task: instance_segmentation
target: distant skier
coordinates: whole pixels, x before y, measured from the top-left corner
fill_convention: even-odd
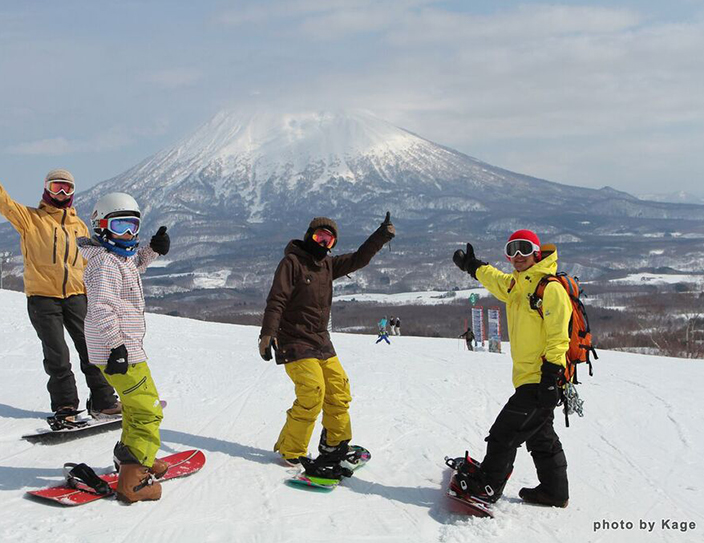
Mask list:
[[[400,318],[397,317],[395,323],[395,334],[396,336],[400,336],[401,334],[401,323]]]
[[[392,315],[388,321],[389,329],[389,335],[395,335],[395,331],[396,323],[395,319]]]
[[[387,317],[385,316],[381,318],[381,319],[378,323],[378,328],[379,332],[387,332],[386,328],[388,323]]]
[[[374,343],[379,344],[382,340],[386,342],[386,343],[390,345],[391,343],[388,337],[389,334],[385,331],[380,330],[379,332],[377,341]]]
[[[332,300],[332,281],[367,266],[371,260],[396,233],[389,212],[379,228],[353,253],[329,257],[329,252],[337,243],[339,230],[334,220],[327,218],[314,218],[310,223],[303,240],[292,240],[284,251],[285,256],[278,265],[268,297],[260,335],[259,352],[263,360],[271,360],[273,347],[277,364],[283,364],[287,374],[295,385],[296,400],[288,411],[286,422],[274,447],[288,464],[297,465],[303,463],[309,473],[324,472],[325,466],[338,466],[346,457],[352,433],[348,409],[351,398],[348,378],[335,352],[327,328]],[[318,448],[320,455],[314,466],[306,457],[315,422],[322,409],[323,429]]]
[[[80,405],[74,374],[71,367],[69,349],[64,338],[64,327],[72,339],[80,360],[80,369],[84,374],[90,393],[87,408],[91,414],[115,415],[120,413],[120,406],[114,391],[97,368],[90,364],[84,334],[84,321],[86,313],[86,301],[83,273],[85,262],[78,254],[77,237],[89,235],[87,227],[77,215],[73,203],[75,184],[72,174],[63,168],[49,171],[45,179],[42,199],[37,208],[24,206],[13,200],[0,184],[0,211],[20,234],[24,265],[24,286],[30,320],[42,344],[44,369],[49,377],[47,385],[51,401],[51,408],[58,418],[71,418]]]
[[[167,471],[167,464],[155,458],[160,446],[159,428],[163,417],[158,394],[149,369],[143,343],[146,330],[144,314],[145,302],[140,274],[145,272],[148,265],[160,255],[167,255],[171,242],[164,226],[151,239],[149,246],[138,249],[141,215],[137,202],[126,193],[111,193],[100,198],[95,205],[91,218],[94,235],[90,238],[81,238],[78,244],[87,261],[84,277],[88,299],[88,310],[85,327],[90,363],[96,364],[119,393],[123,408],[122,436],[114,449],[114,457],[119,466],[119,476],[116,493],[119,500],[129,503],[145,500],[158,500],[161,496],[161,484],[152,479],[162,477]]]
[[[475,336],[471,328],[472,327],[468,327],[466,331],[458,337],[460,338],[464,338],[467,346],[468,350],[473,351],[474,349],[473,347],[475,339]]]
[[[530,230],[518,230],[511,235],[505,247],[505,255],[516,271],[506,274],[476,258],[472,245],[468,243],[466,252],[458,249],[453,256],[454,263],[480,282],[496,297],[507,304],[507,315],[513,365],[513,383],[516,390],[498,416],[487,437],[487,450],[480,469],[466,461],[450,483],[457,492],[476,496],[485,501],[494,502],[500,497],[513,467],[517,449],[523,442],[532,455],[540,483],[536,488],[522,488],[518,494],[525,502],[566,508],[569,499],[566,456],[553,426],[554,410],[560,401],[568,346],[570,341],[568,330],[572,308],[567,294],[563,286],[550,282],[545,289],[542,306],[544,318],[540,318],[529,302],[540,278],[557,272],[557,252],[554,245],[541,246],[538,236]]]

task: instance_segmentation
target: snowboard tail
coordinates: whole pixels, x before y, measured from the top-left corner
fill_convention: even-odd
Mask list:
[[[42,500],[52,501],[67,506],[73,506],[93,502],[113,495],[118,483],[118,472],[112,472],[98,477],[109,486],[111,492],[102,494],[86,485],[78,483],[71,486],[67,483],[52,487],[26,492],[29,496]],[[188,450],[160,458],[170,466],[165,475],[159,479],[159,482],[190,475],[200,470],[205,463],[205,456],[203,452],[198,450]]]

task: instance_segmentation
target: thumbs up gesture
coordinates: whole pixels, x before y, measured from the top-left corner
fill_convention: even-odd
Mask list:
[[[161,226],[158,230],[156,234],[151,238],[150,245],[151,249],[160,255],[165,255],[169,252],[170,246],[170,238],[167,232],[167,226]]]
[[[385,218],[380,227],[379,230],[384,236],[387,240],[387,241],[393,239],[395,236],[395,228],[391,221],[390,212],[387,210]]]

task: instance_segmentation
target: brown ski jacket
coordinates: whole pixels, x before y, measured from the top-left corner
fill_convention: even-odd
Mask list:
[[[327,329],[332,303],[332,282],[336,279],[365,267],[389,239],[384,227],[380,227],[355,252],[337,256],[327,256],[320,262],[303,249],[301,240],[291,240],[285,249],[283,258],[278,265],[268,297],[262,325],[261,334],[277,338],[279,348],[276,352],[276,363],[283,364],[306,358],[326,359],[336,355]]]

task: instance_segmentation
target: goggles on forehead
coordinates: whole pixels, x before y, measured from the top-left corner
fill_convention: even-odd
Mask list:
[[[336,237],[329,231],[325,229],[319,228],[313,233],[312,238],[315,242],[324,247],[330,249],[334,246],[336,241]]]
[[[75,187],[73,183],[69,181],[63,180],[52,180],[45,183],[45,188],[49,193],[53,195],[57,195],[63,192],[67,196],[71,196],[75,191]]]
[[[137,235],[140,229],[140,224],[141,222],[139,217],[113,217],[99,220],[98,226],[103,229],[106,229],[110,232],[117,235],[123,235],[129,232],[132,235]]]
[[[518,254],[527,257],[536,252],[540,252],[540,247],[534,243],[528,240],[516,239],[508,242],[505,247],[505,253],[507,257],[514,258]]]

